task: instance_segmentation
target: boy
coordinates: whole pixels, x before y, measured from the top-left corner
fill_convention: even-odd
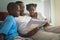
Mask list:
[[[15,37],[18,36],[17,30],[17,26],[16,22],[14,18],[16,15],[14,13],[17,13],[15,12],[14,11],[19,7],[14,3],[12,2],[7,5],[7,9],[9,14],[0,26],[0,34],[3,35],[4,35],[4,40],[14,40]],[[13,18],[12,14],[12,12],[14,16]],[[1,40],[2,40],[2,39],[1,38]]]

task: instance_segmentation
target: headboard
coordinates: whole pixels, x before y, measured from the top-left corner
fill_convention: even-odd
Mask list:
[[[8,14],[8,12],[0,12],[0,21],[3,21],[6,17]]]

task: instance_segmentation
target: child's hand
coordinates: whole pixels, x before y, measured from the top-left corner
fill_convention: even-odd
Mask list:
[[[36,18],[37,20],[37,15],[38,17],[37,13],[33,13],[30,15],[32,18]]]

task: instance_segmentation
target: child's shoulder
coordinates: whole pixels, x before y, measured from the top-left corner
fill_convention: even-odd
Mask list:
[[[13,19],[14,17],[11,15],[9,15],[5,18]]]

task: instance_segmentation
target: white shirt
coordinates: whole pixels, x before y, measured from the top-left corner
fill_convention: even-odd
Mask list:
[[[43,14],[39,12],[37,12],[37,19],[41,20],[45,20],[46,18],[47,17]],[[26,14],[29,16],[30,16],[30,14]]]
[[[22,31],[27,28],[26,27],[26,26],[31,19],[31,17],[27,16],[18,16],[20,17],[15,17],[16,20],[18,24],[18,32],[22,34],[24,34],[26,33]]]
[[[46,18],[47,17],[43,14],[39,13],[37,13],[38,17],[37,15],[37,19],[41,20],[45,20]]]

